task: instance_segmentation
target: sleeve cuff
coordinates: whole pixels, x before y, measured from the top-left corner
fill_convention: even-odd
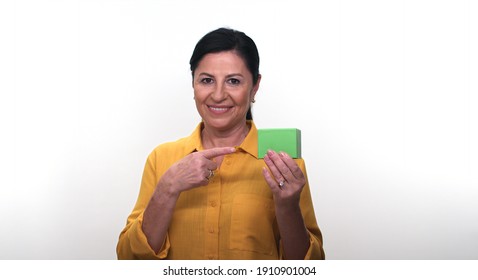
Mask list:
[[[165,240],[158,253],[155,253],[148,243],[147,238],[142,229],[142,224],[143,218],[142,213],[134,223],[129,233],[130,243],[132,252],[135,257],[139,259],[164,259],[168,256],[170,245],[169,235],[167,233]]]
[[[322,248],[322,244],[309,232],[308,231],[309,237],[309,247],[307,252],[304,258],[304,260],[324,260],[325,256],[324,252]],[[283,247],[282,240],[280,241],[279,250],[279,258],[280,260],[284,260],[284,251]]]
[[[324,260],[325,258],[324,252],[322,246],[322,245],[313,235],[309,233],[309,248],[304,258],[304,260]]]

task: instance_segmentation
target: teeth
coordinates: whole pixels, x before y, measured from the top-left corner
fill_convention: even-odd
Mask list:
[[[225,111],[229,109],[227,108],[222,108],[212,107],[208,107],[211,109],[215,111]]]

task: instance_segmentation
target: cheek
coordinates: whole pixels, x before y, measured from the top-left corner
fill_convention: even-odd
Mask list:
[[[198,111],[201,110],[201,104],[203,104],[204,99],[201,95],[200,93],[195,90],[193,94],[194,94],[193,97],[195,104],[196,107]]]
[[[197,102],[203,99],[204,99],[205,93],[204,89],[202,89],[198,87],[194,87],[193,94],[194,94],[194,98],[196,101]]]
[[[240,99],[240,103],[243,104],[248,105],[252,99],[252,95],[250,91],[249,90],[247,91],[243,91],[239,97],[238,98],[238,102]]]

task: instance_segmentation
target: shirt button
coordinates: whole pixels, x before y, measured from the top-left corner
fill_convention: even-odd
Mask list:
[[[229,160],[227,160],[225,161],[226,165],[230,165],[231,163],[231,161]]]
[[[213,208],[217,206],[217,203],[215,201],[211,201],[210,204],[212,208],[213,206]]]
[[[214,233],[214,228],[210,227],[212,228],[209,228],[209,233]]]

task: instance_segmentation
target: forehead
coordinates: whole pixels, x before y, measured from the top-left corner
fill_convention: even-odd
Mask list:
[[[244,59],[240,56],[234,51],[223,51],[225,52],[212,53],[206,54],[200,61],[196,70],[200,70],[198,72],[205,69],[213,70],[215,69],[220,70],[224,70],[229,69],[237,71],[248,71]]]

